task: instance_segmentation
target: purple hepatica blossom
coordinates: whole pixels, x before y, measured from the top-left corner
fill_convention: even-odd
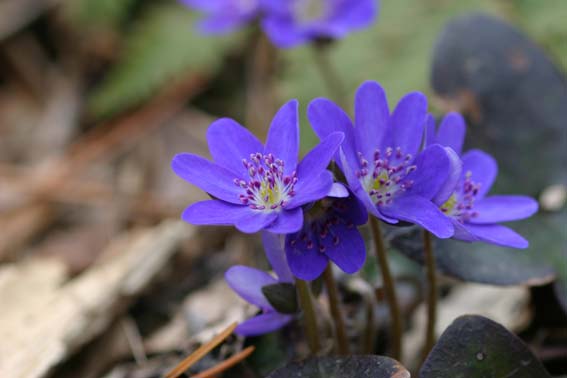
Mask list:
[[[179,0],[185,5],[190,8],[200,11],[208,15],[206,19],[200,22],[198,28],[203,32],[209,34],[223,34],[231,32],[250,22],[258,16],[260,8],[259,0]]]
[[[262,287],[275,284],[282,282],[265,272],[252,268],[243,266],[233,266],[225,274],[225,278],[229,286],[241,297],[248,302],[259,307],[262,311],[262,313],[238,325],[235,331],[238,334],[245,336],[255,336],[274,331],[284,326],[293,319],[293,315],[279,313],[269,302],[262,291]]]
[[[291,100],[280,109],[272,121],[265,146],[246,129],[231,119],[220,119],[213,123],[207,131],[207,139],[214,163],[193,154],[184,153],[174,156],[171,167],[177,175],[207,192],[216,199],[198,202],[188,207],[181,216],[188,223],[203,225],[234,225],[242,232],[253,233],[263,229],[270,232],[283,234],[295,232],[302,228],[303,218],[302,205],[322,198],[329,192],[333,182],[332,174],[326,168],[332,156],[342,141],[344,136],[340,133],[333,133],[307,154],[298,165],[299,138],[298,105],[297,100]]]
[[[526,196],[506,195],[486,196],[497,175],[497,163],[491,156],[480,150],[471,150],[462,155],[462,169],[454,189],[447,193],[441,193],[436,196],[435,201],[446,215],[453,221],[455,228],[455,234],[453,238],[469,242],[480,241],[508,247],[525,248],[530,244],[523,237],[507,227],[497,224],[499,222],[523,219],[533,215],[538,209],[538,203],[531,198]],[[451,148],[459,155],[461,155],[466,129],[463,117],[457,113],[449,113],[440,124],[439,129],[435,136],[435,122],[430,116],[427,123],[427,144],[438,143]]]
[[[411,93],[402,98],[393,113],[390,114],[384,91],[376,82],[366,82],[357,90],[355,104],[355,128],[347,115],[336,105],[327,99],[315,99],[308,108],[308,116],[317,134],[323,138],[336,131],[342,131],[345,135],[345,139],[335,160],[345,174],[350,188],[371,214],[389,223],[393,224],[404,221],[418,224],[441,238],[452,237],[454,230],[452,223],[431,200],[446,182],[452,166],[447,152],[441,145],[433,145],[420,152],[424,124],[427,113],[426,97],[419,93]]]
[[[278,47],[285,48],[291,47],[314,40],[325,39],[338,39],[343,37],[351,31],[369,26],[377,16],[377,0],[263,0],[262,4],[264,9],[263,28],[270,38]]]
[[[327,197],[317,202],[309,209],[305,210],[305,222],[301,231],[286,236],[285,250],[291,272],[297,277],[304,280],[314,280],[322,274],[330,260],[345,272],[351,274],[355,273],[363,266],[366,256],[364,241],[356,226],[366,223],[368,218],[366,210],[354,196],[344,198],[337,198]]]

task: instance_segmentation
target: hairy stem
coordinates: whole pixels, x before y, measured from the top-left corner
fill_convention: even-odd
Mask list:
[[[378,219],[372,216],[370,218],[370,224],[375,245],[375,250],[382,276],[383,280],[385,296],[389,307],[389,310],[392,323],[391,333],[392,339],[392,349],[391,353],[393,358],[399,361],[401,357],[402,349],[402,325],[401,316],[397,299],[394,280],[391,274],[387,258],[387,253],[384,242]]]
[[[311,294],[309,286],[306,281],[297,279],[296,284],[300,305],[303,311],[304,323],[305,330],[308,344],[312,354],[317,354],[320,349],[320,343],[317,324],[316,317]]]
[[[337,342],[337,350],[340,355],[346,355],[350,353],[348,339],[342,312],[341,310],[339,297],[336,282],[332,272],[332,268],[330,264],[328,264],[323,275],[328,295],[331,313],[334,321],[335,331]]]
[[[362,338],[362,348],[363,354],[374,354],[375,339],[376,333],[376,329],[374,321],[374,309],[375,303],[372,295],[365,294],[366,320],[366,325],[363,337]]]
[[[424,248],[424,257],[426,269],[427,281],[427,323],[424,347],[423,348],[423,357],[425,358],[435,343],[435,329],[437,310],[437,289],[436,276],[435,257],[433,251],[431,234],[425,229],[423,234]]]
[[[337,103],[340,106],[347,111],[348,109],[348,105],[346,101],[344,87],[329,56],[329,50],[331,46],[327,44],[315,43],[313,46],[313,51],[316,65],[330,95]]]

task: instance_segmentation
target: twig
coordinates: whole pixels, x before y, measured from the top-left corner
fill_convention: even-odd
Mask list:
[[[374,217],[370,217],[370,224],[375,245],[375,249],[384,284],[384,289],[389,308],[392,325],[391,329],[392,343],[392,357],[398,361],[401,359],[402,349],[402,327],[401,316],[397,299],[394,280],[391,274],[387,258],[387,254],[378,219]]]
[[[104,183],[96,180],[86,179],[76,179],[72,177],[61,183],[59,190],[55,191],[45,192],[42,198],[45,201],[67,204],[75,204],[99,206],[111,204],[120,193],[114,190]],[[3,185],[3,189],[16,194],[20,197],[25,196],[33,197],[38,188],[32,184],[36,178],[37,174],[31,169],[20,168],[12,165],[0,164],[0,180]],[[156,215],[167,216],[175,215],[177,212],[174,207],[163,202],[153,192],[143,192],[136,195],[134,206],[140,213]]]
[[[121,325],[125,335],[129,346],[133,356],[135,360],[138,365],[144,365],[147,361],[147,357],[144,348],[142,338],[140,334],[139,330],[134,320],[130,317],[127,317],[122,320]]]
[[[240,352],[232,356],[226,360],[211,368],[192,376],[191,378],[213,378],[217,374],[222,373],[245,359],[255,350],[255,346],[249,346]]]
[[[191,73],[186,78],[182,78],[178,84],[163,91],[147,104],[125,116],[120,117],[114,121],[98,127],[74,144],[64,158],[56,165],[54,174],[47,178],[38,189],[38,195],[57,189],[62,182],[77,172],[83,171],[85,166],[96,160],[108,159],[114,156],[124,148],[148,133],[162,126],[164,122],[178,112],[183,106],[187,98],[192,94],[197,92],[202,88],[204,79]]]
[[[182,374],[188,369],[201,359],[208,353],[221,343],[228,337],[232,334],[237,325],[236,323],[233,323],[207,343],[203,345],[182,361],[174,368],[166,374],[166,378],[177,378]]]
[[[349,348],[349,344],[342,312],[341,310],[339,297],[336,282],[334,278],[331,265],[329,263],[323,274],[324,279],[327,290],[331,313],[334,321],[335,331],[337,339],[337,350],[340,355],[346,355],[350,353]]]

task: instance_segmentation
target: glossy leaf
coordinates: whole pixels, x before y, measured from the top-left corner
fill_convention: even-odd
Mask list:
[[[480,243],[466,243],[458,241],[448,240],[441,241],[436,240],[434,250],[438,272],[464,281],[506,286],[511,285],[541,285],[552,281],[557,275],[552,263],[532,249],[524,250],[518,250]],[[392,238],[391,243],[396,249],[417,262],[423,264],[423,253],[422,230],[415,228],[408,228],[408,232]]]
[[[551,377],[539,361],[519,338],[507,330],[501,325],[485,317],[468,315],[457,318],[442,335],[424,363],[418,378],[502,378],[506,377],[523,378],[546,378]]]

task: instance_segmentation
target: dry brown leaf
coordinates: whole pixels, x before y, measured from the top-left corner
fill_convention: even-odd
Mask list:
[[[178,221],[167,221],[154,228],[132,232],[111,243],[103,254],[104,258],[77,278],[62,284],[61,264],[47,270],[49,277],[43,270],[44,259],[40,262],[28,261],[0,268],[0,368],[0,377],[23,378],[42,378],[57,364],[64,360],[79,347],[103,331],[132,298],[139,294],[166,264],[183,238],[192,236],[193,228]]]

